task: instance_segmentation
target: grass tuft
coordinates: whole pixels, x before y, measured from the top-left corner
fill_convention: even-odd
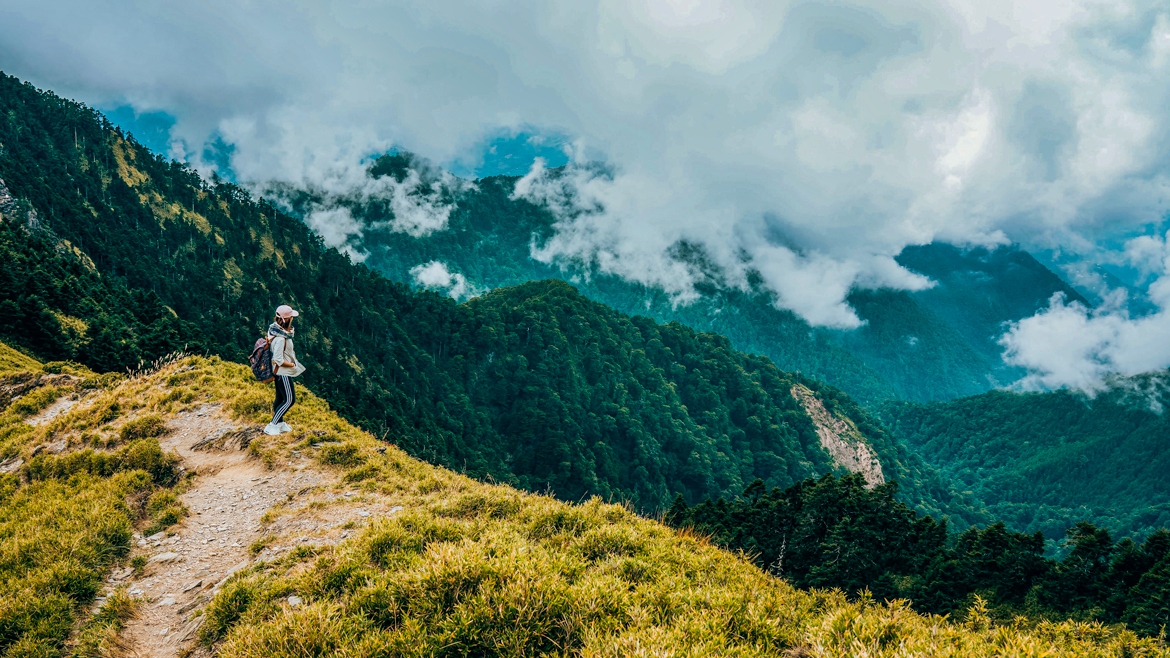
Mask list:
[[[82,626],[78,634],[76,647],[73,652],[73,658],[112,658],[120,654],[117,634],[125,627],[127,621],[133,617],[136,611],[137,603],[123,588],[118,588]]]
[[[150,414],[125,422],[119,432],[119,438],[123,441],[128,442],[140,439],[159,437],[166,432],[165,423],[162,418],[155,414]]]

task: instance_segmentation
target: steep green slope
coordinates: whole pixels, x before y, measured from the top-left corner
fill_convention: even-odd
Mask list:
[[[39,214],[33,229],[24,211],[12,213],[0,231],[6,266],[0,281],[0,308],[8,313],[0,333],[47,358],[73,359],[102,368],[123,368],[164,355],[178,346],[242,361],[278,303],[291,303],[302,312],[298,349],[310,367],[303,380],[347,418],[435,463],[573,499],[592,494],[631,500],[645,510],[667,505],[678,491],[697,501],[707,496],[734,495],[756,477],[782,487],[834,468],[807,414],[788,391],[802,381],[857,425],[883,462],[887,477],[902,480],[912,503],[927,512],[952,509],[969,520],[978,515],[949,493],[945,484],[893,444],[869,418],[837,391],[776,369],[767,359],[736,353],[725,338],[625,315],[584,299],[563,282],[535,283],[494,293],[463,305],[432,293],[415,293],[325,247],[301,222],[253,200],[231,184],[208,184],[190,170],[157,157],[119,133],[94,111],[5,77],[0,79],[0,172],[17,204],[27,204]]]
[[[1116,381],[1110,390],[1094,399],[1069,391],[1023,394],[999,391],[953,401],[927,404],[893,403],[882,406],[880,415],[898,438],[985,504],[990,514],[1016,528],[1043,532],[1048,538],[1059,538],[1076,521],[1087,520],[1110,529],[1117,536],[1141,536],[1170,525],[1170,426],[1163,410],[1170,399],[1162,374]]]
[[[1003,331],[1003,323],[1023,319],[1046,307],[1053,294],[1063,293],[1067,301],[1092,306],[1087,300],[1028,253],[1016,247],[1002,247],[993,251],[980,248],[963,251],[944,243],[906,248],[898,258],[898,262],[909,269],[926,275],[939,282],[937,287],[916,293],[915,298],[918,303],[941,319],[966,339],[972,349],[1000,367],[1001,348],[995,340]],[[992,371],[1004,383],[1023,373],[1006,370],[1002,374]]]

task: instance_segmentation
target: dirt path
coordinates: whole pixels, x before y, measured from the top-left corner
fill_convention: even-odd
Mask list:
[[[272,506],[308,489],[332,483],[329,475],[294,463],[292,469],[270,470],[243,449],[253,429],[245,430],[219,413],[219,405],[207,405],[179,415],[167,423],[171,431],[159,441],[165,450],[174,450],[182,459],[181,466],[197,474],[188,490],[180,498],[191,512],[185,520],[167,530],[166,537],[139,538],[133,555],[148,555],[149,562],[142,577],[134,578],[129,568],[113,572],[108,582],[109,588],[126,583],[131,594],[146,600],[120,637],[127,656],[174,658],[193,646],[202,618],[194,613],[210,600],[230,575],[254,561],[249,546],[264,535],[260,519]]]

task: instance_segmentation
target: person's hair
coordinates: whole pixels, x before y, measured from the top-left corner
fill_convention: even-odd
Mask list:
[[[284,318],[276,315],[275,319],[278,325],[279,325],[283,328],[288,328],[293,318],[292,317]]]

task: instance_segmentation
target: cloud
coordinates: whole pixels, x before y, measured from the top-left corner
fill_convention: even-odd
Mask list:
[[[370,255],[363,251],[360,246],[364,228],[362,223],[354,219],[349,208],[339,207],[325,209],[317,208],[308,213],[305,217],[306,224],[321,236],[327,246],[335,248],[349,255],[354,262],[362,262]]]
[[[1024,389],[1050,389],[1066,387],[1095,391],[1107,386],[1107,375],[1131,376],[1170,367],[1170,270],[1170,236],[1142,236],[1128,241],[1125,251],[1135,265],[1143,265],[1157,277],[1149,287],[1149,297],[1158,310],[1140,317],[1132,317],[1127,309],[1125,290],[1116,290],[1096,309],[1089,309],[1078,303],[1067,303],[1062,293],[1055,294],[1047,308],[1034,316],[1009,325],[1000,342],[1006,348],[1004,358],[1007,363],[1027,368],[1030,374],[1017,384]]]
[[[440,162],[477,161],[486,138],[525,126],[576,139],[578,155],[558,179],[537,168],[517,195],[559,206],[557,236],[533,247],[540,259],[609,272],[665,289],[684,304],[710,271],[679,254],[701,251],[726,285],[741,286],[750,270],[758,271],[780,304],[819,324],[846,327],[858,324],[844,297],[853,286],[922,287],[928,283],[899,268],[892,259],[904,246],[938,240],[967,244],[1060,248],[1100,260],[1103,243],[1139,234],[1162,218],[1170,192],[1170,9],[1160,0],[1033,2],[942,0],[808,2],[804,0],[589,0],[333,3],[211,0],[188,5],[47,0],[3,11],[0,22],[0,68],[97,105],[127,101],[140,110],[164,110],[177,117],[171,135],[177,150],[197,159],[204,141],[218,136],[233,147],[230,165],[241,179],[261,185],[277,180],[343,197],[360,188],[368,199],[409,201],[397,230],[420,234],[441,229],[455,191],[419,196],[413,190],[369,189],[364,173],[368,158],[396,145]]]
[[[416,285],[430,289],[445,290],[447,295],[457,300],[475,296],[482,292],[468,281],[463,274],[450,272],[446,264],[436,260],[410,268],[410,273]]]

